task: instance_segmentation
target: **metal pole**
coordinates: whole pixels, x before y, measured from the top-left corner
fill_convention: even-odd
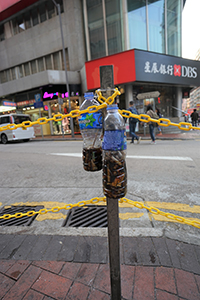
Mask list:
[[[108,231],[109,253],[110,274],[111,288],[111,300],[120,300],[121,298],[121,285],[120,264],[120,251],[119,230],[119,222],[118,203],[118,199],[107,198],[107,211],[108,227]]]
[[[61,128],[63,139],[64,137],[64,132],[62,122],[61,123]],[[60,103],[59,105],[59,110],[62,115],[62,111]]]
[[[63,55],[65,70],[66,82],[66,86],[68,94],[69,102],[69,113],[71,110],[70,93],[68,79],[67,69],[66,58],[64,44],[64,39],[63,34],[62,23],[60,9],[60,4],[56,3],[55,0],[52,0],[55,6],[57,7],[59,16],[60,27],[62,43],[62,47]],[[70,116],[70,122],[71,134],[73,138],[74,136],[74,131],[73,120]]]
[[[43,133],[43,129],[42,125],[40,125],[41,129],[42,137],[43,140],[44,138]],[[39,107],[39,118],[41,118],[41,111]]]

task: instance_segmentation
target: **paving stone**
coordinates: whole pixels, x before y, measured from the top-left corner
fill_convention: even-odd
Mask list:
[[[100,265],[98,270],[97,273],[96,277],[94,281],[93,287],[98,289],[99,290],[103,292],[110,293],[110,272],[109,265],[107,264],[104,264]]]
[[[198,288],[199,294],[200,292],[200,276],[199,275],[195,275],[194,274],[195,278]]]
[[[134,286],[133,299],[136,300],[140,299],[145,300],[154,300],[154,268],[152,267],[146,267],[139,266],[135,267],[135,282]]]
[[[101,263],[107,263],[108,259],[108,257],[107,238],[101,237],[86,237],[88,236],[82,237],[81,235],[74,257],[74,262],[82,262]]]
[[[175,294],[177,294],[176,286],[175,284],[174,271],[172,268],[158,267],[155,270],[155,284],[156,288],[167,291],[168,292]]]
[[[143,265],[160,265],[158,257],[154,246],[151,238],[147,237],[145,238],[138,238],[138,246],[140,253],[140,255],[142,262]]]
[[[35,281],[37,280],[41,273],[41,271],[40,269],[33,266],[29,266],[29,267],[23,274],[19,279],[12,287],[9,291],[4,298],[4,300],[10,300],[12,299],[17,300],[21,300],[23,297],[28,291]]]
[[[158,290],[156,292],[157,300],[179,300],[181,299],[176,296],[164,291]]]
[[[122,250],[123,252],[124,262],[125,264],[134,265],[138,265],[142,263],[140,256],[140,252],[138,247],[137,238],[133,237],[134,238],[123,238],[123,246]]]
[[[17,280],[21,275],[28,267],[30,264],[30,262],[26,260],[17,260],[19,261],[15,261],[15,263],[6,273],[6,275],[14,279],[15,280]]]
[[[88,300],[95,300],[99,299],[104,300],[110,300],[110,296],[104,293],[97,290],[92,289],[92,290],[88,298]]]
[[[68,279],[46,271],[42,271],[42,272],[37,281],[33,284],[32,289],[58,300],[64,300],[72,283],[72,281]]]
[[[166,239],[164,238],[155,238],[153,237],[152,239],[156,252],[158,255],[159,261],[161,265],[166,266],[172,266],[172,263],[170,257],[168,253],[168,251],[166,243]]]
[[[24,300],[42,300],[44,299],[44,295],[31,289],[30,289],[23,299]]]
[[[76,278],[77,274],[81,267],[82,263],[78,263],[66,262],[60,273],[61,276],[74,280]]]
[[[41,235],[37,240],[34,246],[29,253],[27,257],[28,260],[41,260],[53,236]]]
[[[9,242],[13,239],[14,235],[9,234],[11,235],[5,234],[0,234],[0,242],[1,240],[0,247],[0,252],[4,249]]]
[[[28,235],[24,240],[17,251],[16,251],[15,255],[15,259],[26,259],[29,253],[35,245],[36,242],[38,238],[38,236],[34,235]]]
[[[79,239],[81,237],[71,236],[67,236],[62,242],[62,246],[58,254],[58,258],[56,259],[63,261],[69,261],[67,262],[73,261],[75,253],[76,253]]]
[[[50,261],[34,261],[32,264],[36,266],[56,274],[59,274],[64,264],[64,262]]]
[[[63,243],[65,237],[61,236],[53,236],[42,258],[44,260],[57,260],[58,255],[62,247]]]
[[[180,242],[175,241],[170,239],[166,239],[166,243],[168,248],[168,252],[170,256],[172,263],[172,265],[176,268],[181,268],[181,266],[179,258],[178,252],[180,248]]]
[[[26,237],[26,235],[15,235],[7,244],[5,248],[4,248],[0,254],[0,259],[10,259],[15,258],[14,256],[20,246]]]
[[[93,282],[97,273],[99,266],[98,264],[83,263],[76,277],[76,281],[80,282],[86,285],[91,286],[93,285]]]
[[[15,264],[16,261],[14,260],[0,260],[0,272],[2,273],[6,273],[7,271],[8,270],[9,270],[12,265]]]
[[[195,278],[193,274],[183,270],[175,269],[175,275],[177,284],[178,294],[181,297],[185,298],[189,300],[198,300],[200,299],[200,295],[198,291],[198,288],[196,283]]]
[[[2,274],[0,274],[0,298],[1,300],[4,296],[10,289],[15,283],[15,281]]]
[[[197,257],[198,262],[200,263],[200,246],[196,245],[194,245],[195,252]]]
[[[133,288],[135,272],[135,266],[129,266],[121,265],[121,292],[122,296],[126,299],[132,299],[133,292]]]
[[[180,243],[180,260],[182,268],[183,269],[187,271],[193,272],[199,274],[200,274],[200,265],[197,259],[195,251],[194,246],[189,244],[184,243]]]
[[[81,283],[77,282],[75,282],[71,288],[68,294],[67,295],[67,299],[69,300],[74,299],[78,299],[76,300],[81,299],[79,300],[83,299],[83,300],[87,299],[89,292],[90,288],[87,286]]]

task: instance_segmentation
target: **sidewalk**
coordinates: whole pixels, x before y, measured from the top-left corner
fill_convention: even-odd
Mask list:
[[[182,131],[179,133],[168,133],[160,135],[157,134],[155,135],[157,140],[174,140],[178,139],[183,140],[192,140],[197,138],[198,140],[200,137],[200,130],[193,130],[189,131]],[[40,141],[45,140],[43,141],[58,140],[82,140],[82,138],[81,134],[75,134],[73,139],[71,135],[64,135],[64,139],[62,135],[46,136],[43,137],[45,138],[39,137],[37,137],[31,141]],[[144,136],[145,135],[140,133],[137,135],[141,136],[142,140],[149,140],[151,135],[147,134]],[[129,136],[127,138],[128,140],[131,139]]]
[[[28,300],[32,299],[37,300],[41,299],[46,300],[54,299],[58,300],[67,299],[94,300],[102,299],[106,300],[110,299],[110,277],[108,259],[107,237],[71,236],[31,235],[26,235],[22,233],[17,235],[0,234],[0,299],[7,300]],[[121,273],[122,299],[147,300],[196,300],[200,299],[200,246],[185,243],[165,238],[143,237],[121,237],[121,244],[120,248],[121,260]]]

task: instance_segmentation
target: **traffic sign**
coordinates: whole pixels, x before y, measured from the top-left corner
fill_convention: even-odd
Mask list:
[[[38,101],[40,102],[35,102],[34,105],[35,108],[42,108],[43,106],[43,101]]]
[[[39,93],[34,95],[35,99],[35,102],[41,102],[41,95]]]

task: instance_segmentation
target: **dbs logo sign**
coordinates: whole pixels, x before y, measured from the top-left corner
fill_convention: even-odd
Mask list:
[[[179,76],[180,78],[181,74],[181,66],[180,65],[176,65],[175,63],[174,68],[174,76]]]
[[[179,76],[191,78],[196,78],[197,76],[197,69],[196,67],[184,66],[176,65],[175,63],[174,68],[174,76]]]

